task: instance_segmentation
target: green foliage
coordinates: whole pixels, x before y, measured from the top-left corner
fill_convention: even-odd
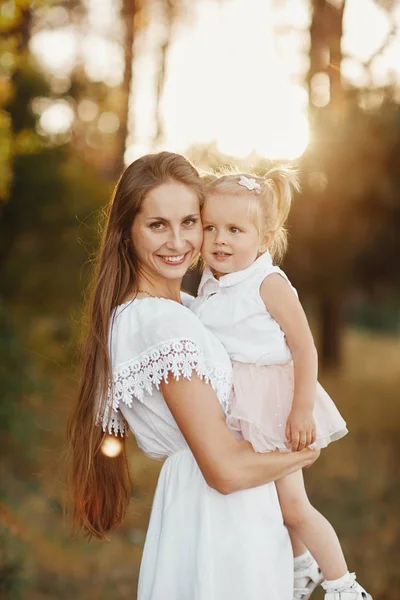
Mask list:
[[[68,149],[48,149],[36,154],[20,156],[15,159],[14,178],[9,201],[5,207],[0,225],[0,251],[5,277],[2,282],[3,294],[8,299],[17,297],[26,305],[26,299],[41,312],[47,314],[64,313],[64,308],[79,295],[79,273],[81,266],[87,259],[87,245],[93,245],[94,232],[92,228],[95,217],[86,216],[96,211],[108,188],[95,181],[79,162],[69,155]],[[84,239],[83,245],[79,243],[79,235]]]
[[[12,101],[5,107],[11,116],[13,125],[13,132],[17,133],[23,130],[34,130],[36,125],[37,117],[31,110],[31,103],[34,98],[49,95],[49,87],[44,77],[29,59],[25,59],[20,65],[20,67],[14,74],[12,78],[12,82],[14,90]]]
[[[11,315],[7,313],[4,305],[0,305],[0,330],[2,334],[0,338],[0,386],[2,390],[2,400],[0,404],[0,447],[4,447],[10,441],[21,448],[26,444],[32,444],[35,440],[35,430],[32,426],[32,416],[33,412],[29,405],[29,396],[37,387],[38,381],[32,371],[29,356],[19,335],[12,323]]]
[[[373,113],[365,111],[350,101],[344,114],[327,113],[319,122],[318,135],[311,144],[301,163],[303,175],[302,195],[294,204],[290,221],[293,251],[289,257],[290,268],[304,287],[315,293],[354,286],[366,287],[372,282],[398,286],[395,266],[400,228],[400,201],[398,165],[400,158],[400,130],[399,107],[389,102]],[[371,257],[374,264],[373,273],[371,267]]]
[[[18,600],[22,599],[27,587],[26,568],[28,560],[27,549],[21,540],[16,536],[5,525],[0,525],[0,597],[4,600]]]
[[[0,110],[0,200],[6,198],[12,178],[11,161],[11,117],[6,111]]]
[[[17,94],[5,113],[12,121],[12,134],[7,139],[15,145],[20,141],[20,152],[12,156],[13,178],[8,190],[8,198],[0,213],[0,267],[2,274],[0,281],[0,345],[1,375],[4,398],[0,410],[0,426],[8,435],[3,435],[1,443],[22,449],[23,442],[34,449],[38,426],[32,416],[32,408],[41,405],[52,388],[54,375],[69,360],[68,345],[73,329],[71,314],[74,305],[79,306],[82,283],[80,273],[97,240],[96,222],[98,210],[109,194],[109,188],[82,160],[72,154],[69,146],[45,147],[41,144],[32,150],[29,137],[35,126],[35,117],[30,110],[31,102],[36,94],[48,94],[48,89],[42,77],[32,68],[19,68],[13,79]],[[29,457],[34,458],[35,451],[30,451]]]
[[[14,302],[19,298],[24,306],[28,297],[31,307],[47,314],[61,314],[65,317],[64,308],[78,297],[80,288],[79,273],[81,266],[87,259],[87,246],[92,247],[95,235],[93,229],[96,211],[109,193],[109,189],[88,166],[72,154],[68,145],[56,147],[37,147],[34,151],[22,152],[14,157],[13,170],[13,180],[9,190],[9,198],[0,215],[0,265],[4,272],[1,284],[3,297]],[[20,139],[35,126],[34,116],[30,110],[31,102],[36,94],[45,94],[47,90],[42,78],[31,68],[21,69],[15,77],[15,87],[18,97],[9,107],[14,133]],[[78,243],[81,236],[83,244]]]
[[[400,334],[400,301],[397,295],[390,293],[387,297],[373,296],[364,296],[360,298],[356,297],[350,301],[348,319],[350,324],[376,331],[393,335]]]
[[[104,173],[114,159],[111,136],[106,148],[95,121],[77,126],[72,144],[54,147],[36,134],[36,118],[31,108],[34,98],[53,96],[45,79],[30,62],[27,42],[30,34],[29,12],[53,2],[18,0],[7,4],[16,7],[13,22],[0,10],[0,31],[7,34],[0,41],[0,200],[6,200],[0,210],[0,375],[3,394],[0,406],[0,443],[8,460],[2,474],[7,482],[2,497],[5,526],[0,533],[0,596],[6,600],[31,597],[103,599],[135,597],[141,549],[159,466],[133,448],[130,456],[136,489],[132,511],[123,528],[112,534],[112,544],[94,545],[68,540],[61,513],[64,475],[59,459],[69,399],[75,395],[75,383],[71,376],[70,343],[74,333],[73,314],[80,311],[80,299],[90,257],[96,245],[98,212],[109,196],[112,186],[86,164],[90,158]],[[336,291],[349,286],[367,290],[384,285],[389,292],[382,302],[392,305],[393,289],[400,284],[396,259],[399,254],[400,122],[398,105],[388,102],[375,112],[362,111],[354,102],[346,115],[324,117],[302,162],[303,193],[294,204],[291,226],[291,249],[287,264],[297,285],[315,296],[330,286]],[[390,593],[398,587],[398,521],[395,517],[400,487],[394,464],[399,442],[387,429],[397,427],[398,353],[393,358],[393,382],[389,382],[388,352],[379,339],[363,338],[359,346],[346,349],[345,378],[341,383],[336,373],[330,391],[348,420],[352,434],[324,455],[309,474],[311,496],[337,527],[350,563],[377,600],[395,600]],[[101,109],[119,110],[120,90],[109,91],[104,83],[86,81],[83,69],[73,74],[69,94],[77,101],[84,97],[94,100]],[[237,160],[219,155],[214,147],[193,150],[194,163],[216,168]],[[354,320],[375,324],[378,316],[374,306],[358,305]],[[348,365],[353,359],[363,371],[358,381]],[[251,166],[261,174],[269,165],[265,160]],[[61,3],[71,13],[76,2]],[[383,356],[387,375],[381,373]],[[86,140],[101,140],[90,147]],[[373,366],[379,376],[372,380]]]
[[[29,44],[33,19],[37,11],[41,11],[52,4],[51,0],[37,0],[33,3],[29,0],[15,0],[11,2],[2,3],[0,14],[0,141],[0,201],[7,202],[13,171],[13,158],[20,153],[33,152],[40,150],[42,143],[35,130],[37,117],[31,112],[31,102],[34,97],[49,95],[49,89],[44,76],[40,73],[34,64],[29,53]]]

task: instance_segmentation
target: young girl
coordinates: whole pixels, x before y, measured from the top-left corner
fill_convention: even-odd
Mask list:
[[[206,199],[202,215],[204,234],[202,256],[207,266],[203,274],[198,295],[191,308],[204,324],[216,334],[227,350],[233,362],[233,388],[228,415],[228,424],[251,443],[257,452],[297,452],[308,446],[322,448],[347,434],[346,424],[329,396],[317,381],[317,356],[311,332],[296,292],[283,271],[273,264],[273,259],[282,257],[286,248],[286,233],[284,227],[291,205],[293,189],[299,189],[295,172],[284,168],[274,168],[263,177],[234,173],[206,179]],[[310,504],[305,490],[302,471],[300,470],[276,482],[284,520],[290,532],[294,554],[295,581],[294,600],[306,600],[321,582],[326,591],[325,600],[372,600],[370,595],[355,581],[355,575],[349,573],[337,535],[327,520]]]

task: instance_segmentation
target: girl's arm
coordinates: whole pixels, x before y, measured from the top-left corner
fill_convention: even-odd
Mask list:
[[[236,439],[226,425],[225,416],[214,392],[211,386],[193,374],[191,381],[184,379],[176,380],[171,377],[160,385],[165,400],[191,450],[208,485],[224,495],[240,490],[259,486],[283,477],[299,469],[310,466],[319,457],[319,452],[307,449],[299,453],[282,453],[277,452],[261,454],[255,453],[249,442]]]
[[[277,321],[284,333],[293,358],[295,385],[293,404],[286,428],[286,436],[294,451],[299,451],[308,446],[315,441],[315,424],[313,416],[313,412],[316,389],[318,364],[318,358],[311,331],[304,311],[297,297],[285,279],[277,273],[273,273],[265,278],[260,289],[261,296],[270,315]]]

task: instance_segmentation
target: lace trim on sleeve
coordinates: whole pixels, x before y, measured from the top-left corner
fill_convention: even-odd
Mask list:
[[[113,384],[109,386],[107,401],[103,413],[98,415],[97,424],[102,424],[103,430],[116,435],[126,435],[128,428],[119,408],[121,402],[131,408],[134,397],[142,402],[146,394],[151,395],[154,387],[158,390],[162,381],[166,381],[171,373],[176,381],[182,377],[190,380],[194,370],[198,377],[211,384],[219,399],[224,411],[227,411],[231,385],[231,375],[225,368],[221,368],[208,364],[199,348],[193,341],[186,339],[176,339],[157,345],[143,353],[139,357],[120,366],[114,374]]]

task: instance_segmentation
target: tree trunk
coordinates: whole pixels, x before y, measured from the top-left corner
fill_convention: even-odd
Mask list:
[[[344,322],[344,301],[342,293],[337,292],[321,297],[319,301],[319,319],[320,323],[319,338],[319,360],[323,369],[337,369],[341,366],[342,352],[342,334]]]
[[[165,24],[166,30],[164,39],[160,47],[160,58],[157,76],[156,93],[156,102],[155,113],[156,131],[154,139],[155,145],[161,144],[164,140],[164,127],[161,109],[161,102],[165,84],[167,67],[167,57],[172,38],[172,29],[176,14],[176,9],[174,0],[165,0],[163,4],[165,9]]]
[[[330,105],[334,111],[343,111],[344,107],[344,92],[341,77],[341,69],[342,55],[341,42],[343,34],[343,20],[345,5],[345,0],[343,0],[341,6],[335,6],[328,2],[326,8],[326,19],[329,26],[326,32],[329,51],[329,61],[328,74],[330,82],[330,94],[331,98]]]
[[[19,52],[27,52],[31,36],[32,16],[32,12],[31,8],[22,8],[21,11],[21,19],[18,28],[19,39],[18,40],[18,48]]]
[[[310,67],[307,79],[309,90],[309,114],[311,125],[317,132],[319,127],[324,128],[325,120],[340,119],[345,118],[345,96],[341,80],[341,63],[342,59],[341,42],[343,31],[343,18],[345,6],[345,0],[334,5],[327,0],[312,0],[312,22],[310,28]],[[336,289],[329,294],[325,294],[319,298],[320,340],[320,363],[323,368],[336,368],[340,366],[341,354],[341,342],[343,323],[343,300],[340,289]],[[329,102],[327,106],[317,107],[312,104],[312,85],[313,77],[320,73],[325,73],[329,79]],[[332,165],[324,163],[324,153],[314,156],[312,170],[325,173],[327,181],[327,188],[322,192],[326,198],[335,197],[335,192],[331,187],[334,183],[334,174],[330,172]],[[331,253],[339,241],[326,239],[322,243],[332,245]],[[325,290],[329,288],[329,281],[318,281],[318,285]],[[332,140],[326,140],[325,143],[330,144]],[[321,269],[316,269],[316,273],[320,273]],[[334,279],[340,282],[340,276]],[[336,268],[341,269],[340,262]]]
[[[312,0],[312,19],[310,27],[310,52],[309,50],[310,65],[307,77],[308,86],[311,99],[311,81],[314,75],[319,72],[324,71],[326,67],[326,62],[325,57],[327,49],[326,44],[324,11],[325,5],[325,0]]]
[[[117,134],[117,140],[115,152],[115,160],[111,170],[111,176],[115,178],[119,177],[124,167],[124,156],[128,131],[130,96],[132,80],[133,62],[133,47],[135,35],[135,16],[138,10],[138,0],[122,0],[121,18],[125,24],[124,51],[124,63],[125,65],[123,81],[121,87],[120,126]]]

